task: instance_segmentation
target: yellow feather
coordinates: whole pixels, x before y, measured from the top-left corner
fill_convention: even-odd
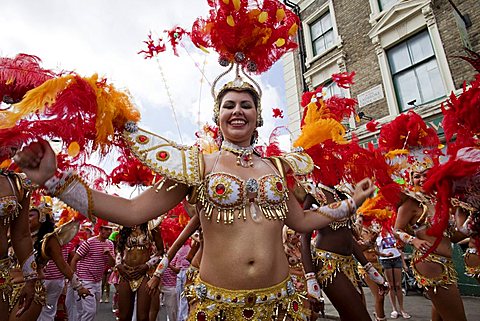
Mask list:
[[[58,94],[66,88],[74,77],[73,75],[68,75],[63,77],[51,79],[39,86],[27,92],[22,100],[18,103],[14,104],[12,110],[2,112],[2,121],[0,125],[0,129],[13,127],[19,120],[33,113],[43,111],[46,106],[52,105],[55,101]]]

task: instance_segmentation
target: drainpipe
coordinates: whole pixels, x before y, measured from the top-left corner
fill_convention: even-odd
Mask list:
[[[300,61],[302,85],[302,91],[304,92],[308,91],[308,87],[305,80],[304,75],[306,71],[305,60],[306,62],[306,57],[305,46],[304,42],[303,31],[300,23],[298,31],[298,44]],[[301,20],[300,15],[300,7],[295,3],[289,0],[284,0],[284,4],[288,7],[292,8],[292,10]]]

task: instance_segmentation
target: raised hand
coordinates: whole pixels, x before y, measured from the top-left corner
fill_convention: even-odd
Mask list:
[[[50,178],[54,175],[57,168],[56,155],[48,142],[42,139],[37,142],[31,143],[16,154],[13,158],[15,162],[30,179],[33,182],[37,184],[42,185]]]
[[[366,178],[357,183],[354,190],[353,199],[357,207],[357,208],[361,206],[366,199],[372,195],[376,188],[376,186],[375,186],[370,178]]]

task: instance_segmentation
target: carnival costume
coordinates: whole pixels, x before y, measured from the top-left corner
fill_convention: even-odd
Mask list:
[[[20,202],[31,193],[35,187],[27,177],[23,174],[19,174],[5,169],[0,169],[0,174],[6,178],[11,188],[12,195],[0,197],[0,225],[7,226],[19,216],[21,208]],[[33,280],[38,278],[37,265],[35,261],[33,251],[22,265],[18,264],[12,257],[7,257],[0,260],[0,288],[1,298],[4,302],[8,301],[11,308],[15,305],[14,297],[19,294],[24,283],[17,283],[12,277],[11,272],[17,269],[19,273],[23,272],[23,280]],[[39,302],[41,301],[39,297]]]
[[[343,273],[350,281],[354,287],[358,287],[358,282],[359,280],[356,273],[356,263],[352,255],[347,256],[319,249],[315,249],[315,255],[316,265],[318,268],[317,279],[322,287],[327,287],[333,280],[336,276],[338,272]]]
[[[204,320],[223,320],[227,321],[250,320],[280,320],[279,317],[289,317],[293,320],[306,320],[307,316],[301,304],[301,300],[295,290],[293,283],[289,278],[277,285],[268,288],[245,290],[231,290],[225,289],[211,285],[203,281],[198,276],[194,288],[196,296],[191,309],[188,321]]]
[[[129,235],[126,240],[124,253],[117,253],[116,260],[116,265],[123,264],[126,269],[131,271],[137,267],[132,267],[124,263],[123,262],[126,256],[126,252],[136,250],[144,251],[146,250],[150,251],[153,245],[153,238],[150,229],[146,233],[142,230],[141,234],[132,235],[133,231]],[[146,277],[149,278],[149,271],[145,274],[136,279],[131,280],[129,279],[125,279],[129,284],[130,288],[132,292],[136,292],[141,285],[143,281]],[[160,260],[160,255],[154,255],[145,263],[150,269],[157,265]],[[125,278],[121,274],[119,277],[119,281],[121,281]]]
[[[478,250],[475,248],[470,247],[466,250],[464,255],[465,267],[465,275],[475,278],[480,278],[480,265],[475,266],[471,266],[467,265],[466,261],[467,259],[470,255],[474,255],[478,256]]]

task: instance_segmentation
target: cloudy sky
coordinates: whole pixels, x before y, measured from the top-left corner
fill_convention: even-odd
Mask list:
[[[207,54],[188,43],[179,48],[179,58],[169,52],[161,54],[158,59],[147,60],[136,52],[146,48],[143,43],[150,31],[156,37],[164,37],[163,31],[179,25],[188,29],[197,17],[206,16],[208,9],[207,0],[80,0],[3,0],[0,18],[0,56],[13,57],[18,53],[32,54],[42,58],[42,67],[57,70],[73,70],[83,76],[89,76],[96,72],[105,77],[118,88],[129,90],[142,115],[140,126],[179,142],[190,144],[199,125],[211,121],[213,100],[210,94],[210,83],[222,70],[217,61],[218,56],[214,51]],[[272,118],[272,108],[285,109],[282,65],[281,61],[275,64],[272,69],[257,79],[261,83],[264,94],[262,101],[265,124],[259,134],[266,138],[275,126],[284,125],[285,120]],[[202,79],[202,70],[207,78]]]

